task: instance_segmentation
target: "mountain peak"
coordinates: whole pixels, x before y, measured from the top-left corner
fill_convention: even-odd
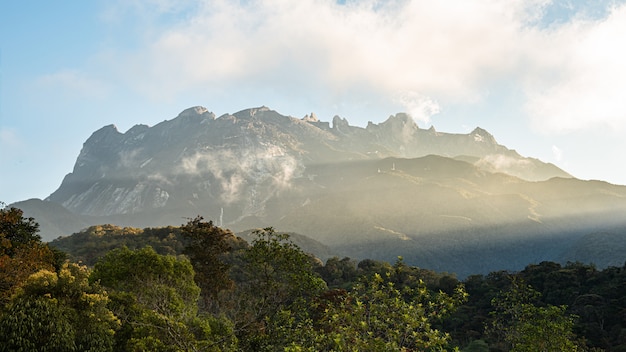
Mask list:
[[[137,135],[146,131],[150,128],[148,125],[142,124],[137,124],[130,128],[125,134],[132,135]]]
[[[270,108],[263,105],[264,106],[253,108],[245,109],[235,113],[232,115],[238,118],[248,118],[253,117],[258,114],[261,113],[265,112],[272,111]]]
[[[389,117],[383,124],[391,123],[392,124],[406,124],[413,125],[417,126],[417,125],[411,116],[405,113],[398,113],[394,115],[390,115]]]
[[[493,144],[497,144],[497,142],[492,134],[480,127],[476,127],[469,135],[473,137],[476,142],[488,142]]]
[[[93,143],[112,138],[115,138],[122,135],[114,124],[110,124],[103,127],[94,132],[89,138],[86,143]]]
[[[202,106],[196,106],[184,110],[176,117],[185,118],[190,118],[199,117],[212,119],[216,118],[214,114],[208,111],[208,109]]]
[[[333,129],[338,131],[342,131],[345,129],[350,127],[349,122],[344,118],[339,117],[341,116],[335,115],[333,119]]]
[[[114,124],[110,124],[105,126],[104,126],[98,130],[93,133],[94,134],[100,134],[116,132],[119,133],[119,131],[116,125]]]
[[[316,113],[311,112],[310,116],[309,114],[305,115],[305,117],[301,120],[308,122],[319,122],[319,120],[315,114]]]
[[[265,112],[270,111],[272,110],[268,107],[263,105],[263,106],[255,108],[249,109],[251,111],[251,115],[254,115],[260,112]]]

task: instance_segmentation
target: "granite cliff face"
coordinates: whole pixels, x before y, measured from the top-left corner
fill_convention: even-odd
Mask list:
[[[211,209],[216,212],[228,208],[228,220],[232,222],[251,216],[266,216],[267,202],[283,191],[293,187],[294,182],[313,177],[307,171],[310,166],[391,157],[414,158],[432,154],[469,159],[479,167],[492,172],[504,172],[531,180],[542,180],[554,177],[570,177],[566,173],[552,165],[523,157],[499,144],[487,131],[479,128],[468,134],[448,134],[419,128],[409,115],[400,113],[379,124],[369,123],[366,128],[352,126],[344,119],[335,116],[332,124],[321,122],[312,114],[302,119],[282,115],[265,107],[250,109],[217,117],[202,106],[184,110],[175,118],[153,126],[137,125],[122,134],[112,124],[97,131],[85,142],[72,172],[66,176],[61,185],[48,199],[78,214],[97,216],[143,213],[160,210],[186,208]]]

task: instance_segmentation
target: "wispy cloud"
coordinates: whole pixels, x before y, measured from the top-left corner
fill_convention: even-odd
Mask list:
[[[553,145],[552,147],[553,159],[554,157],[555,161],[560,162],[563,158],[563,152],[560,148],[555,145]]]
[[[440,107],[438,103],[429,97],[418,93],[409,91],[401,93],[394,101],[398,102],[401,106],[405,107],[405,112],[412,116],[416,120],[428,124],[432,116],[440,112]]]
[[[0,127],[0,145],[4,150],[12,148],[22,147],[24,144],[20,137],[15,129],[10,128]]]
[[[218,184],[218,190],[223,202],[229,203],[241,199],[244,195],[253,198],[257,196],[256,188],[261,187],[267,188],[271,191],[279,191],[291,187],[291,183],[294,177],[300,176],[303,168],[295,158],[285,152],[282,148],[272,145],[263,145],[253,150],[208,150],[183,157],[180,162],[180,171],[184,174],[197,176],[211,174]]]
[[[85,71],[76,69],[68,69],[45,75],[39,78],[36,83],[41,88],[48,89],[52,89],[57,92],[63,92],[74,97],[78,96],[81,97],[101,99],[107,96],[109,90],[106,83],[101,79],[90,77]]]

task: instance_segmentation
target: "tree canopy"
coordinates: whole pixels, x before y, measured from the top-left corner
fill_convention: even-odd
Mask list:
[[[109,298],[106,292],[96,283],[89,283],[89,270],[83,266],[67,263],[57,272],[42,269],[29,277],[0,317],[0,350],[9,351],[111,351],[113,347],[115,331],[120,327],[120,321],[107,307]]]
[[[228,349],[232,338],[228,336],[214,336],[225,332],[229,335],[228,323],[217,318],[199,315],[197,303],[201,289],[195,284],[193,267],[187,258],[168,255],[159,255],[150,247],[134,250],[123,247],[109,252],[95,265],[91,278],[92,282],[97,282],[110,291],[111,299],[110,307],[123,322],[120,333],[116,335],[116,351],[171,351],[222,350]]]
[[[0,304],[6,304],[11,296],[16,293],[18,288],[24,284],[29,276],[42,269],[53,270],[59,267],[64,258],[64,254],[41,242],[41,238],[38,234],[39,226],[33,218],[24,218],[22,210],[13,207],[9,208],[3,207],[0,211]]]

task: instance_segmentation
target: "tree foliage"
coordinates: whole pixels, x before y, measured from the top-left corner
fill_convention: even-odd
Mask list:
[[[255,231],[256,238],[249,249],[245,253],[245,263],[243,269],[246,280],[240,285],[248,292],[258,297],[261,306],[279,306],[291,303],[299,298],[312,297],[326,288],[326,283],[312,270],[316,259],[303,251],[289,240],[289,236],[285,234],[278,234],[271,228]],[[271,314],[271,311],[265,311],[264,314]]]
[[[11,242],[13,248],[29,244],[32,242],[41,242],[41,238],[38,234],[39,230],[39,225],[33,217],[25,218],[23,215],[23,211],[13,207],[9,208],[3,207],[0,210],[0,235],[2,239],[5,239]],[[9,250],[7,254],[12,254]]]
[[[359,270],[357,268],[357,261],[346,257],[340,259],[337,257],[332,257],[327,260],[325,265],[318,267],[316,271],[320,274],[329,287],[334,288],[350,288],[358,278],[359,274]]]
[[[42,243],[38,232],[39,226],[33,218],[24,218],[22,210],[15,208],[0,208],[0,305],[7,303],[11,297],[30,275],[42,269],[53,270],[59,267],[64,258],[63,253],[49,249],[47,244]]]
[[[548,305],[544,307],[539,305],[540,293],[518,279],[513,279],[511,287],[508,291],[503,292],[492,301],[495,310],[491,314],[495,316],[492,323],[491,330],[496,339],[506,343],[507,349],[513,352],[554,352],[577,351],[578,347],[574,341],[574,335],[572,331],[574,319],[565,314],[566,307]]]
[[[121,331],[116,337],[116,351],[165,351],[228,350],[233,341],[228,323],[216,318],[199,315],[197,306],[200,290],[194,281],[194,272],[190,262],[185,258],[157,254],[150,246],[134,251],[124,247],[111,251],[95,265],[91,280],[99,282],[111,292],[111,308],[123,323]],[[226,336],[215,336],[222,334]]]
[[[239,278],[233,304],[238,308],[233,311],[232,318],[236,326],[243,350],[272,351],[283,348],[295,336],[283,333],[287,323],[290,328],[298,326],[301,322],[307,319],[308,302],[326,289],[326,284],[313,269],[315,260],[290,241],[288,235],[278,234],[270,227],[253,232],[256,237],[251,246],[242,253],[240,272],[236,274]]]
[[[119,326],[120,322],[107,307],[108,295],[97,283],[88,283],[89,272],[86,267],[75,264],[65,264],[58,273],[47,270],[42,270],[30,276],[9,305],[0,319],[0,351],[113,351],[114,335]]]
[[[230,266],[223,258],[225,254],[231,250],[231,247],[226,239],[234,237],[232,233],[213,225],[211,221],[205,222],[202,217],[196,217],[181,227],[182,236],[186,239],[186,243],[183,253],[189,257],[195,271],[195,281],[202,290],[202,295],[205,299],[205,305],[207,308],[212,306],[219,305],[219,292],[233,288],[234,283],[229,274]]]
[[[444,350],[450,339],[450,335],[433,327],[433,325],[453,310],[466,299],[462,286],[458,287],[454,295],[450,296],[442,292],[432,293],[422,281],[416,287],[402,286],[393,283],[391,274],[384,277],[376,273],[373,277],[362,280],[346,295],[328,306],[319,322],[321,331],[326,331],[324,339],[314,349],[324,351],[417,351]]]
[[[81,262],[89,266],[92,266],[109,251],[118,248],[125,246],[131,249],[139,249],[150,245],[157,253],[165,255],[174,255],[181,254],[184,246],[180,235],[181,229],[178,227],[169,226],[156,228],[147,228],[121,227],[109,224],[91,226],[70,236],[57,238],[50,243],[52,247],[57,248],[68,253],[73,261]]]

